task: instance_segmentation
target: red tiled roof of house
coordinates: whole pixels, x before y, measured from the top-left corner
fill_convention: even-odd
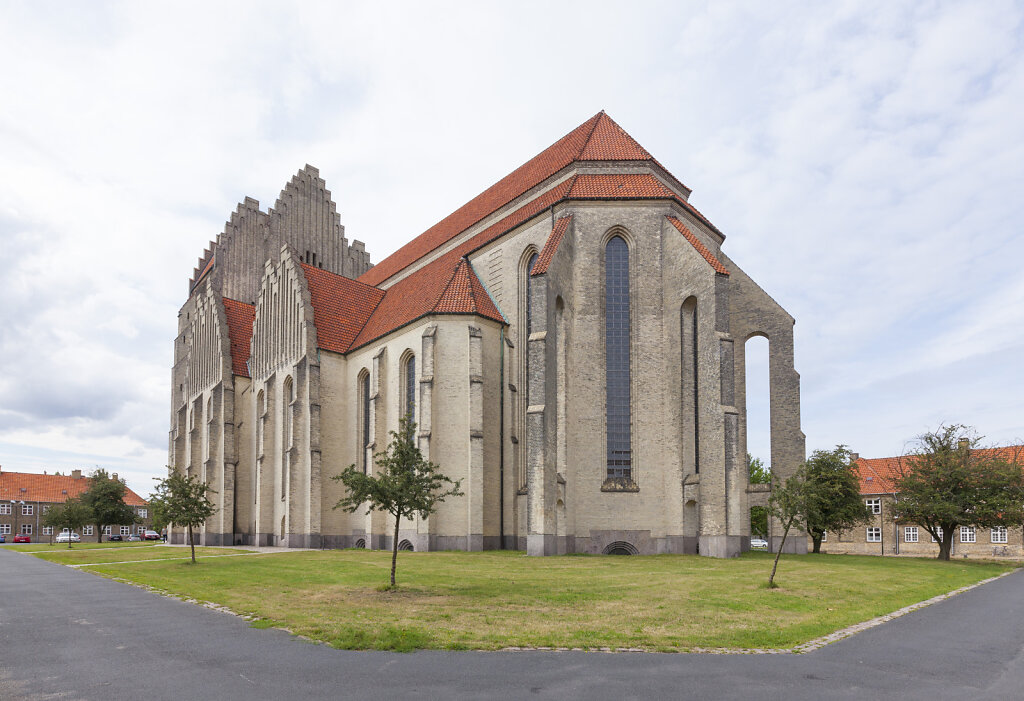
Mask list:
[[[905,468],[909,468],[910,463],[906,460],[912,456],[876,458],[859,458],[856,463],[855,470],[860,480],[860,494],[868,495],[893,493],[895,489],[895,480],[902,474],[901,462]],[[1017,461],[1024,469],[1024,445],[976,449],[972,450],[973,454],[989,458],[997,458],[1012,462]]]
[[[570,164],[577,161],[626,161],[631,160],[654,161],[651,155],[602,111],[576,128],[520,167],[376,265],[358,279],[373,286],[384,281],[538,185]]]
[[[666,218],[687,240],[714,269],[719,274],[729,275],[729,271],[725,267],[684,224],[678,218],[671,216],[666,216]]]
[[[342,353],[347,352],[384,297],[384,291],[357,281],[305,264],[301,264],[310,291],[319,348]]]
[[[35,502],[62,503],[70,498],[76,497],[88,489],[91,479],[86,477],[75,478],[69,475],[55,475],[0,471],[0,501],[21,500]],[[124,502],[132,506],[143,506],[148,503],[126,486]]]
[[[531,271],[531,277],[540,275],[546,273],[552,259],[568,227],[572,220],[572,215],[559,218],[556,222],[540,254]]]
[[[230,349],[232,361],[232,370],[234,375],[250,377],[247,361],[249,359],[255,309],[254,306],[228,298],[223,298],[230,341]]]

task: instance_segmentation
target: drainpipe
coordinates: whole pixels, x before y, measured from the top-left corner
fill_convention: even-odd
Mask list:
[[[499,549],[505,549],[504,534],[504,477],[505,455],[505,364],[505,330],[503,325],[500,330],[500,347],[499,380],[500,388],[499,395],[500,401],[499,422]]]

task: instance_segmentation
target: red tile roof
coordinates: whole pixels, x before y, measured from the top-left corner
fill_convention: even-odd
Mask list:
[[[855,470],[859,477],[861,494],[870,495],[893,493],[895,480],[901,475],[901,461],[906,468],[911,464],[906,459],[914,456],[904,456],[900,457],[870,458],[859,458],[856,463]],[[973,454],[989,458],[998,458],[1012,462],[1017,461],[1024,469],[1024,445],[1016,445],[996,448],[976,449],[972,450]]]
[[[433,307],[432,312],[440,314],[477,314],[505,323],[505,320],[488,294],[466,258],[461,258],[455,271],[438,301]]]
[[[384,291],[357,281],[305,264],[301,264],[310,291],[319,348],[342,353],[347,352],[356,338],[385,296]]]
[[[568,215],[557,220],[540,254],[531,271],[531,277],[546,273],[553,257],[568,227],[572,220],[572,216]]]
[[[70,498],[76,497],[88,489],[91,479],[86,477],[77,478],[67,475],[38,474],[0,471],[0,501],[21,500],[35,502],[62,503]],[[148,503],[126,486],[124,499],[126,504],[134,506],[143,506]]]
[[[247,361],[250,355],[251,339],[253,330],[254,306],[228,298],[223,298],[224,305],[230,341],[230,349],[232,361],[232,370],[234,375],[250,377]]]
[[[719,274],[729,275],[729,271],[725,267],[683,223],[682,221],[672,216],[666,216],[666,218],[687,240],[714,269]]]
[[[588,120],[507,176],[372,268],[358,279],[372,285],[379,284],[535,187],[570,164],[577,161],[626,161],[631,160],[654,161],[651,155],[602,111]]]
[[[640,174],[582,174],[577,176],[569,195],[569,199],[580,199],[597,198],[606,199],[615,197],[653,199],[661,198],[674,199],[677,195],[652,175]]]

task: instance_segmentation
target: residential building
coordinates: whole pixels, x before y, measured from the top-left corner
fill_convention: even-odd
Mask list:
[[[50,542],[57,534],[51,529],[42,525],[42,518],[49,508],[78,496],[88,489],[91,479],[83,475],[80,469],[71,470],[67,475],[45,473],[41,474],[5,471],[0,468],[0,531],[10,543],[14,534],[23,534],[31,536],[33,542]],[[140,534],[152,527],[152,513],[148,503],[133,491],[126,487],[124,501],[134,509],[138,522],[130,526],[111,526],[107,534],[116,533],[121,535]],[[85,527],[80,535],[83,542],[98,542],[98,536],[93,523]],[[115,472],[110,478],[119,479]]]

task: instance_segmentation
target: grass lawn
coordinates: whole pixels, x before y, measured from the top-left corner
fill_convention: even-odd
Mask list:
[[[94,547],[79,549],[77,545],[69,551],[67,547],[44,550],[27,551],[35,556],[48,561],[68,565],[78,565],[86,563],[107,563],[130,562],[145,560],[190,560],[191,556],[189,549],[180,547],[157,547],[157,546],[125,548],[114,547],[122,544],[115,543],[110,547],[97,548],[95,544],[89,544]],[[255,554],[251,551],[224,548],[196,547],[196,558],[204,556],[219,556],[239,554]]]
[[[109,542],[105,541],[101,543],[72,543],[70,550],[106,549],[113,548],[149,548],[162,544],[158,541],[141,541]],[[32,542],[34,543],[0,545],[1,548],[22,552],[53,552],[58,550],[69,551],[68,544],[64,543]]]
[[[227,607],[237,613],[258,617],[253,626],[283,628],[339,648],[408,650],[420,648],[497,649],[509,646],[566,647],[632,647],[664,651],[708,647],[788,647],[1009,570],[1012,564],[973,561],[939,562],[935,560],[833,555],[782,556],[775,591],[764,588],[773,556],[758,552],[727,560],[678,555],[615,557],[572,556],[533,558],[514,552],[444,552],[399,554],[398,591],[385,591],[391,553],[358,550],[287,553],[204,559],[194,566],[184,561],[94,565],[89,571]]]

